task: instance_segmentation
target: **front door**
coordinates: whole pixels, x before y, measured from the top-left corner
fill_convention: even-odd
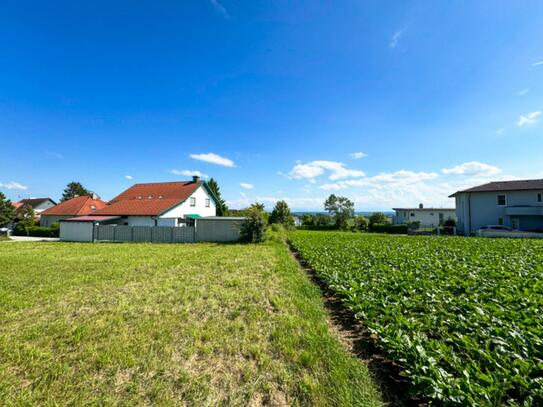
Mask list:
[[[514,229],[518,229],[520,228],[520,224],[519,219],[518,217],[511,217],[511,227]]]

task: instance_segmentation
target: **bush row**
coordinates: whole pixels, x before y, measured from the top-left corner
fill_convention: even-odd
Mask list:
[[[14,227],[13,235],[18,236],[22,236],[45,237],[59,237],[59,225],[55,224],[50,227],[30,226],[26,228],[19,224]]]

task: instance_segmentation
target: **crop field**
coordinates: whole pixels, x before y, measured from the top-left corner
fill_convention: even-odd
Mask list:
[[[378,344],[389,358],[400,363],[411,382],[413,392],[447,405],[508,405],[543,406],[543,242],[534,240],[418,237],[373,235],[333,232],[313,232],[297,231],[289,236],[291,243],[324,281],[345,303],[362,323],[376,336]]]
[[[230,405],[235,406],[312,406],[341,405],[382,406],[379,393],[365,365],[345,351],[336,336],[330,332],[320,292],[300,270],[285,246],[279,242],[254,245],[184,244],[98,244],[19,242],[0,242],[0,405],[51,406],[75,405],[188,406]]]

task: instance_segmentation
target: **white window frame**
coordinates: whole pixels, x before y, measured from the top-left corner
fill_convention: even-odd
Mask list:
[[[196,198],[194,197],[190,197],[190,207],[195,207],[196,205]]]
[[[206,198],[205,201],[205,207],[209,208],[210,206],[210,198]]]
[[[507,195],[505,194],[497,194],[496,197],[497,201],[496,202],[498,207],[503,207],[507,206]],[[500,205],[498,200],[500,196],[503,196],[505,201],[506,202],[502,205]]]

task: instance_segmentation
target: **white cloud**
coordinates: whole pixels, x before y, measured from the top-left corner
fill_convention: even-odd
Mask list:
[[[523,89],[516,92],[516,93],[518,96],[522,96],[528,93],[529,92],[529,88],[525,88]]]
[[[59,153],[52,151],[45,151],[45,154],[58,159],[62,159],[63,157],[63,155]]]
[[[131,180],[134,178],[130,175],[125,175],[125,177],[127,180]]]
[[[533,63],[532,66],[536,66],[543,65],[543,61],[540,61]]]
[[[330,183],[322,185],[318,188],[326,190],[340,190],[352,187],[373,187],[380,188],[385,184],[400,184],[404,185],[416,183],[427,180],[431,180],[440,176],[436,173],[430,172],[417,172],[406,170],[400,170],[392,173],[381,173],[372,177],[368,177],[359,179],[341,181],[336,183]]]
[[[446,168],[442,169],[442,173],[449,175],[471,175],[469,176],[478,175],[492,175],[500,173],[502,171],[498,167],[491,165],[475,161],[471,161],[450,168]]]
[[[317,160],[304,164],[296,164],[289,174],[293,179],[312,179],[324,174],[327,170],[330,174],[328,179],[335,180],[354,177],[362,177],[366,174],[363,171],[346,168],[345,163],[323,160]]]
[[[312,178],[316,177],[323,174],[324,172],[323,168],[314,165],[308,164],[296,164],[290,173],[290,176],[295,179]]]
[[[403,35],[403,31],[401,30],[396,32],[395,32],[391,39],[389,43],[389,47],[394,49],[395,48],[397,47],[400,40]]]
[[[243,192],[239,192],[240,194],[243,198],[247,198],[247,195]]]
[[[496,134],[500,135],[504,133],[505,133],[506,129],[504,128],[500,128],[496,130]]]
[[[218,0],[210,0],[210,2],[216,11],[220,14],[226,19],[230,19],[230,16],[228,12],[225,7],[221,4],[220,4]]]
[[[196,160],[198,160],[210,163],[224,166],[229,167],[235,167],[235,165],[233,161],[227,158],[221,156],[214,153],[207,153],[203,154],[190,154],[190,157]]]
[[[254,187],[254,185],[247,183],[243,182],[241,184],[240,182],[240,186],[243,188],[248,189],[253,189]]]
[[[181,175],[189,177],[196,176],[200,177],[201,178],[208,178],[208,175],[206,174],[201,173],[200,171],[194,170],[180,170],[172,169],[170,172],[176,175]]]
[[[350,153],[350,156],[351,158],[356,160],[361,159],[367,157],[367,154],[363,152],[353,152],[355,153]]]
[[[531,113],[530,113],[526,116],[521,115],[518,122],[517,121],[517,126],[521,127],[525,125],[530,125],[536,123],[541,115],[541,111],[536,111]]]
[[[7,183],[1,183],[0,181],[0,188],[11,190],[13,189],[16,190],[26,190],[29,188],[28,187],[17,182],[12,181]]]

